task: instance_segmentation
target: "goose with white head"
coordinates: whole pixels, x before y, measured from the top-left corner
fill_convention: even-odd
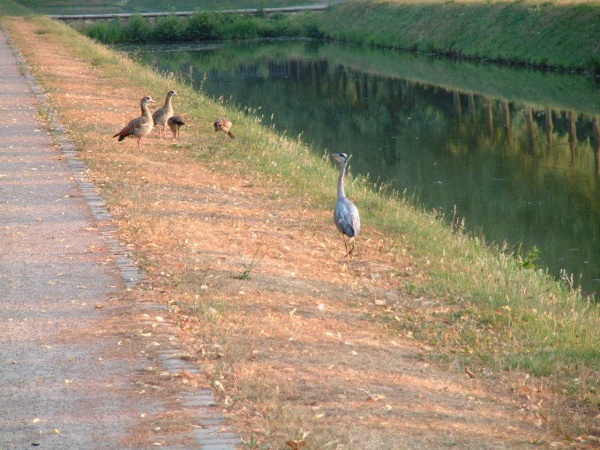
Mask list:
[[[137,138],[137,144],[138,150],[141,150],[141,139],[152,131],[153,127],[153,122],[152,115],[149,109],[149,104],[156,102],[149,96],[145,96],[140,100],[141,116],[131,120],[131,121],[116,134],[112,137],[118,137],[119,142],[129,136]]]

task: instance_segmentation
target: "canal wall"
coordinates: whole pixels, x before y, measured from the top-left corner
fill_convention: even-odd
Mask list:
[[[159,12],[137,13],[118,13],[96,14],[63,14],[49,15],[50,19],[59,20],[70,24],[91,23],[102,21],[119,20],[127,23],[132,17],[137,16],[141,17],[150,21],[155,21],[162,18],[173,17],[188,19],[192,16],[198,13],[198,11],[182,11],[180,12]],[[249,14],[253,15],[258,14],[262,15],[285,14],[313,11],[322,11],[327,9],[329,5],[323,4],[316,5],[270,8],[259,8],[217,10],[216,13],[225,14]]]

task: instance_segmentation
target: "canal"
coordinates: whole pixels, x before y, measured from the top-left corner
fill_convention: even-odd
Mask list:
[[[261,115],[264,124],[290,136],[299,136],[318,153],[341,152],[352,154],[351,171],[392,187],[427,210],[435,210],[491,243],[505,244],[528,259],[537,255],[536,264],[557,277],[570,277],[586,291],[598,292],[600,283],[600,84],[589,77],[456,61],[404,53],[308,41],[273,42],[147,47],[127,50],[158,71],[180,73],[209,96],[223,99],[232,106]]]

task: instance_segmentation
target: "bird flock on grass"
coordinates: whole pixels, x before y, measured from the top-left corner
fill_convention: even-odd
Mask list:
[[[187,124],[181,115],[174,115],[173,102],[173,97],[178,95],[176,91],[171,90],[167,93],[164,105],[152,113],[149,107],[150,103],[155,103],[151,96],[145,96],[140,100],[141,115],[131,120],[117,133],[113,137],[118,137],[119,142],[128,137],[133,137],[137,139],[137,145],[138,151],[142,149],[141,139],[149,134],[154,127],[158,127],[161,140],[168,126],[171,131],[173,140],[179,138],[180,128]],[[359,212],[354,203],[345,195],[344,182],[349,156],[344,153],[331,154],[339,164],[340,168],[337,184],[337,201],[335,205],[333,217],[336,229],[342,234],[348,266],[350,265],[350,258],[355,248],[355,241],[360,231],[361,226]],[[233,121],[224,117],[218,117],[213,123],[215,132],[223,132],[231,138],[236,139],[231,130]]]

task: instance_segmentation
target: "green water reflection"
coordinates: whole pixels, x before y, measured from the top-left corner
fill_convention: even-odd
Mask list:
[[[585,290],[600,290],[600,85],[589,78],[450,61],[385,51],[310,42],[275,42],[257,44],[216,45],[190,49],[160,47],[132,50],[145,62],[160,70],[184,74],[211,96],[231,99],[231,103],[258,110],[265,124],[293,136],[301,134],[317,153],[340,150],[353,155],[351,170],[392,185],[397,190],[417,197],[420,204],[452,216],[454,212],[465,220],[466,228],[493,242],[540,248],[540,264],[558,277],[563,269],[575,275]]]

